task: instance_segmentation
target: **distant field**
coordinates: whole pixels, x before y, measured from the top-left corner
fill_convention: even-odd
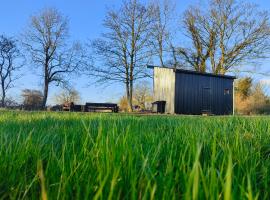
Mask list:
[[[0,199],[55,199],[227,199],[270,199],[270,117],[265,117],[199,117],[169,116],[138,116],[114,114],[45,113],[0,112]]]

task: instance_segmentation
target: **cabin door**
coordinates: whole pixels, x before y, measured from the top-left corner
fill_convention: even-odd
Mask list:
[[[204,89],[203,87],[202,99],[203,97],[202,102],[202,113],[211,113],[211,89],[206,87]]]

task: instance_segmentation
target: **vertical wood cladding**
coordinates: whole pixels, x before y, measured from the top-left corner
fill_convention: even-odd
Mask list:
[[[165,68],[161,68],[155,67],[154,70],[154,100],[157,101],[166,101],[166,108],[165,112],[173,114],[175,112],[174,107],[175,109],[175,72],[171,69]]]

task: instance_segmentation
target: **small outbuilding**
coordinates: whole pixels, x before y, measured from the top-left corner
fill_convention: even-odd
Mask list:
[[[194,71],[180,69],[166,68],[162,67],[148,66],[148,68],[152,68],[154,72],[154,102],[166,102],[165,107],[165,113],[176,114],[184,114],[199,115],[203,114],[224,115],[229,115],[234,113],[234,76],[224,75],[219,75],[208,73],[202,73]]]

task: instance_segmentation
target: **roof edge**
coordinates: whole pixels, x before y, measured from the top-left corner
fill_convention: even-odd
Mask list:
[[[158,68],[172,69],[173,70],[177,73],[177,72],[180,73],[184,73],[193,74],[207,76],[218,77],[230,79],[234,79],[238,78],[236,76],[226,75],[216,74],[205,72],[200,72],[192,70],[180,69],[176,69],[168,67],[164,67],[151,65],[147,65],[147,68],[151,69]]]

